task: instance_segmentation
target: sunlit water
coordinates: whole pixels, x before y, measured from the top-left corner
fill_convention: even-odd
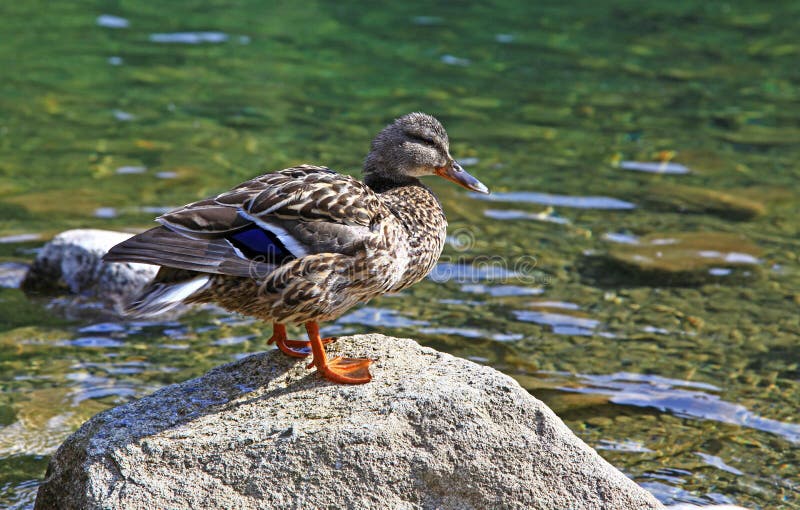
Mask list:
[[[396,115],[420,109],[442,118],[450,133],[453,154],[496,193],[483,200],[444,183],[434,183],[452,224],[442,262],[429,279],[401,295],[379,298],[327,325],[324,333],[341,335],[368,330],[413,337],[427,345],[503,370],[552,407],[579,436],[665,503],[734,503],[754,508],[800,508],[800,344],[800,274],[798,270],[800,147],[799,3],[617,2],[614,8],[594,3],[462,2],[440,7],[429,3],[306,2],[302,8],[251,1],[217,2],[110,3],[33,1],[4,4],[0,50],[0,372],[0,507],[29,508],[48,459],[60,442],[93,414],[266,347],[267,326],[211,308],[153,322],[123,322],[86,305],[78,311],[48,298],[29,299],[16,286],[38,247],[55,233],[74,226],[140,230],[162,211],[225,189],[263,171],[308,161],[356,174],[373,134]]]

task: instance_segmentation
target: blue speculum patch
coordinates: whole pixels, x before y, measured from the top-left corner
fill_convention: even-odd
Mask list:
[[[266,262],[280,263],[287,259],[294,258],[293,254],[288,250],[274,234],[257,226],[253,226],[245,230],[235,233],[227,238],[248,258],[264,257]]]

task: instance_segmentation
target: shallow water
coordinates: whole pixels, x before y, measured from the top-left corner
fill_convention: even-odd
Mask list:
[[[326,326],[327,334],[375,331],[418,338],[421,343],[501,369],[551,406],[571,428],[610,461],[667,503],[734,503],[754,508],[800,508],[800,367],[800,274],[798,270],[800,147],[799,3],[617,2],[611,8],[594,3],[460,2],[442,6],[413,1],[378,7],[366,2],[305,3],[303,8],[238,0],[206,3],[20,2],[4,5],[0,59],[0,303],[0,507],[29,508],[50,455],[62,440],[92,414],[263,348],[270,330],[257,322],[207,309],[156,322],[121,322],[93,316],[91,309],[67,313],[45,299],[27,299],[14,285],[44,239],[66,228],[143,229],[159,212],[223,190],[258,173],[298,163],[321,163],[356,175],[373,134],[394,116],[417,109],[436,114],[449,130],[453,154],[496,193],[489,202],[442,183],[434,183],[452,223],[443,260],[431,278],[399,296],[380,298]],[[699,232],[717,253],[737,253],[746,246],[749,264],[661,250],[650,241]],[[635,266],[644,256],[651,259],[647,270]]]

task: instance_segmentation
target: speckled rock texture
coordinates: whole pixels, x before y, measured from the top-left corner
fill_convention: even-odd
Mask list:
[[[142,289],[156,274],[158,267],[144,264],[126,263],[103,263],[102,256],[114,245],[129,238],[133,234],[93,229],[77,229],[63,232],[56,236],[41,249],[22,283],[22,288],[28,292],[47,293],[70,293],[76,296],[93,299],[106,304],[113,308],[118,308],[137,295]]]
[[[51,460],[34,508],[39,510],[59,508],[282,509],[350,508],[357,509],[663,509],[653,496],[620,473],[572,433],[552,411],[521,388],[514,380],[490,368],[419,346],[415,341],[373,334],[342,338],[328,347],[333,353],[374,358],[372,383],[355,386],[335,385],[324,380],[300,360],[288,358],[277,351],[256,354],[217,368],[199,378],[168,387],[132,403],[96,415],[68,439]]]

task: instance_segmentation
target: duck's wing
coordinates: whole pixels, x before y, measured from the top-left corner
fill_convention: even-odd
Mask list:
[[[193,203],[165,214],[156,220],[163,225],[135,236],[111,249],[104,260],[139,262],[202,272],[243,276],[265,275],[282,263],[314,253],[354,254],[362,247],[366,238],[375,234],[376,225],[390,214],[378,196],[364,184],[348,176],[337,174],[324,167],[300,166],[256,178],[216,197]]]
[[[242,255],[229,240],[223,237],[217,238],[192,238],[163,226],[159,226],[139,234],[111,248],[102,259],[107,262],[133,262],[156,265],[205,273],[224,274],[235,276],[254,276],[267,274],[276,268],[276,264],[264,259],[250,259]]]

